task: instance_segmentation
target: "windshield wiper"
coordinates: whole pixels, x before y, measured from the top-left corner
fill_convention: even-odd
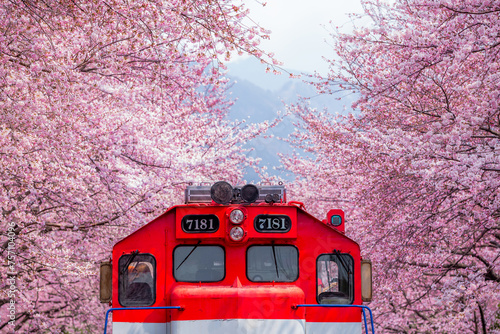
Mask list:
[[[131,255],[128,261],[127,261],[120,274],[123,275],[124,273],[128,268],[128,267],[133,260],[139,252],[138,250],[131,252]]]
[[[201,242],[201,240],[198,241],[198,242],[189,253],[178,266],[176,269],[177,270],[178,270],[192,254],[200,244]]]
[[[278,266],[276,258],[275,246],[276,245],[272,244],[272,247],[274,262],[276,270],[277,278],[279,278],[279,273]]]
[[[351,275],[352,273],[349,266],[347,265],[346,264],[339,251],[334,249],[333,252],[333,253],[337,258],[341,264],[343,268],[348,275]]]

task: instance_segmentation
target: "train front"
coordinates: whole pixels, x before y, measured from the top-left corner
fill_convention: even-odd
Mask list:
[[[101,301],[112,301],[113,333],[195,334],[278,333],[303,334],[361,333],[363,328],[363,311],[362,300],[368,301],[371,297],[371,262],[361,260],[359,245],[344,235],[344,216],[342,210],[331,210],[326,221],[320,221],[305,212],[302,204],[297,202],[286,203],[284,186],[259,186],[249,185],[234,188],[226,182],[218,182],[211,187],[193,186],[186,188],[186,205],[174,207],[115,245],[111,264],[101,265]]]

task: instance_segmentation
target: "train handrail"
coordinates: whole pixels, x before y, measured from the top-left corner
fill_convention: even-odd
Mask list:
[[[107,334],[107,328],[109,313],[118,310],[154,310],[163,309],[167,310],[172,309],[183,310],[183,307],[179,306],[161,306],[157,307],[129,307],[111,308],[106,311],[105,322],[104,330],[104,334]]]
[[[375,334],[373,318],[373,315],[371,310],[368,306],[362,305],[352,305],[332,304],[298,304],[293,306],[293,308],[304,307],[342,307],[346,308],[347,307],[352,307],[361,308],[362,310],[364,323],[365,325],[366,333],[368,333],[368,327],[366,317],[365,309],[369,310],[371,324],[371,328],[372,334]]]
[[[370,316],[371,328],[372,334],[375,334],[372,310],[368,306],[360,305],[351,305],[329,304],[298,304],[293,306],[293,308],[304,307],[354,307],[362,309],[363,317],[366,330],[368,334],[368,327],[366,317],[365,309],[369,311]],[[156,310],[163,309],[167,310],[172,309],[183,310],[184,308],[180,306],[162,306],[160,307],[131,307],[111,308],[106,311],[105,319],[104,334],[107,334],[107,326],[110,313],[117,310]]]

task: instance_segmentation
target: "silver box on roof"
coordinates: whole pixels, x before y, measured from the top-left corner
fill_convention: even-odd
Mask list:
[[[209,186],[187,186],[185,192],[185,202],[186,204],[197,203],[210,203],[212,200],[210,195],[210,191],[211,187]]]
[[[210,194],[211,190],[211,186],[187,186],[185,193],[185,204],[202,203],[211,203],[212,199]],[[286,188],[282,185],[270,185],[260,186],[258,185],[257,187],[259,191],[259,197],[256,202],[257,203],[265,202],[266,195],[271,194],[277,194],[280,196],[281,202],[286,203]],[[236,186],[232,189],[241,189],[243,186]]]

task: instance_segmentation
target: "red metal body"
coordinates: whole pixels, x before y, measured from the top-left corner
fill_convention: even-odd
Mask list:
[[[329,212],[328,223],[331,215],[342,215],[342,225],[337,227],[313,217],[296,204],[236,204],[224,205],[212,203],[208,204],[190,204],[173,207],[162,215],[119,242],[113,247],[113,307],[123,307],[119,301],[119,275],[124,273],[119,271],[118,258],[136,252],[153,255],[156,261],[155,299],[153,304],[144,306],[181,306],[183,310],[147,310],[115,311],[113,315],[113,329],[115,333],[169,333],[173,334],[195,330],[199,333],[334,333],[340,329],[344,333],[361,333],[361,311],[357,308],[295,308],[299,304],[318,304],[318,258],[323,254],[341,253],[350,255],[353,261],[352,286],[352,304],[361,305],[360,249],[358,244],[343,234],[343,213],[339,210]],[[247,251],[253,245],[293,245],[298,251],[298,278],[291,282],[254,282],[247,277]],[[180,245],[219,245],[224,250],[225,268],[223,279],[216,282],[181,282],[174,279],[173,252]],[[210,233],[185,232],[181,227],[182,218],[189,215],[216,215],[221,223],[217,231]],[[290,217],[291,225],[287,232],[258,232],[254,223],[259,215],[282,216]],[[240,225],[245,233],[242,241],[232,241],[229,236],[230,229],[235,225],[228,219],[229,211],[239,207],[245,214],[245,219]]]

